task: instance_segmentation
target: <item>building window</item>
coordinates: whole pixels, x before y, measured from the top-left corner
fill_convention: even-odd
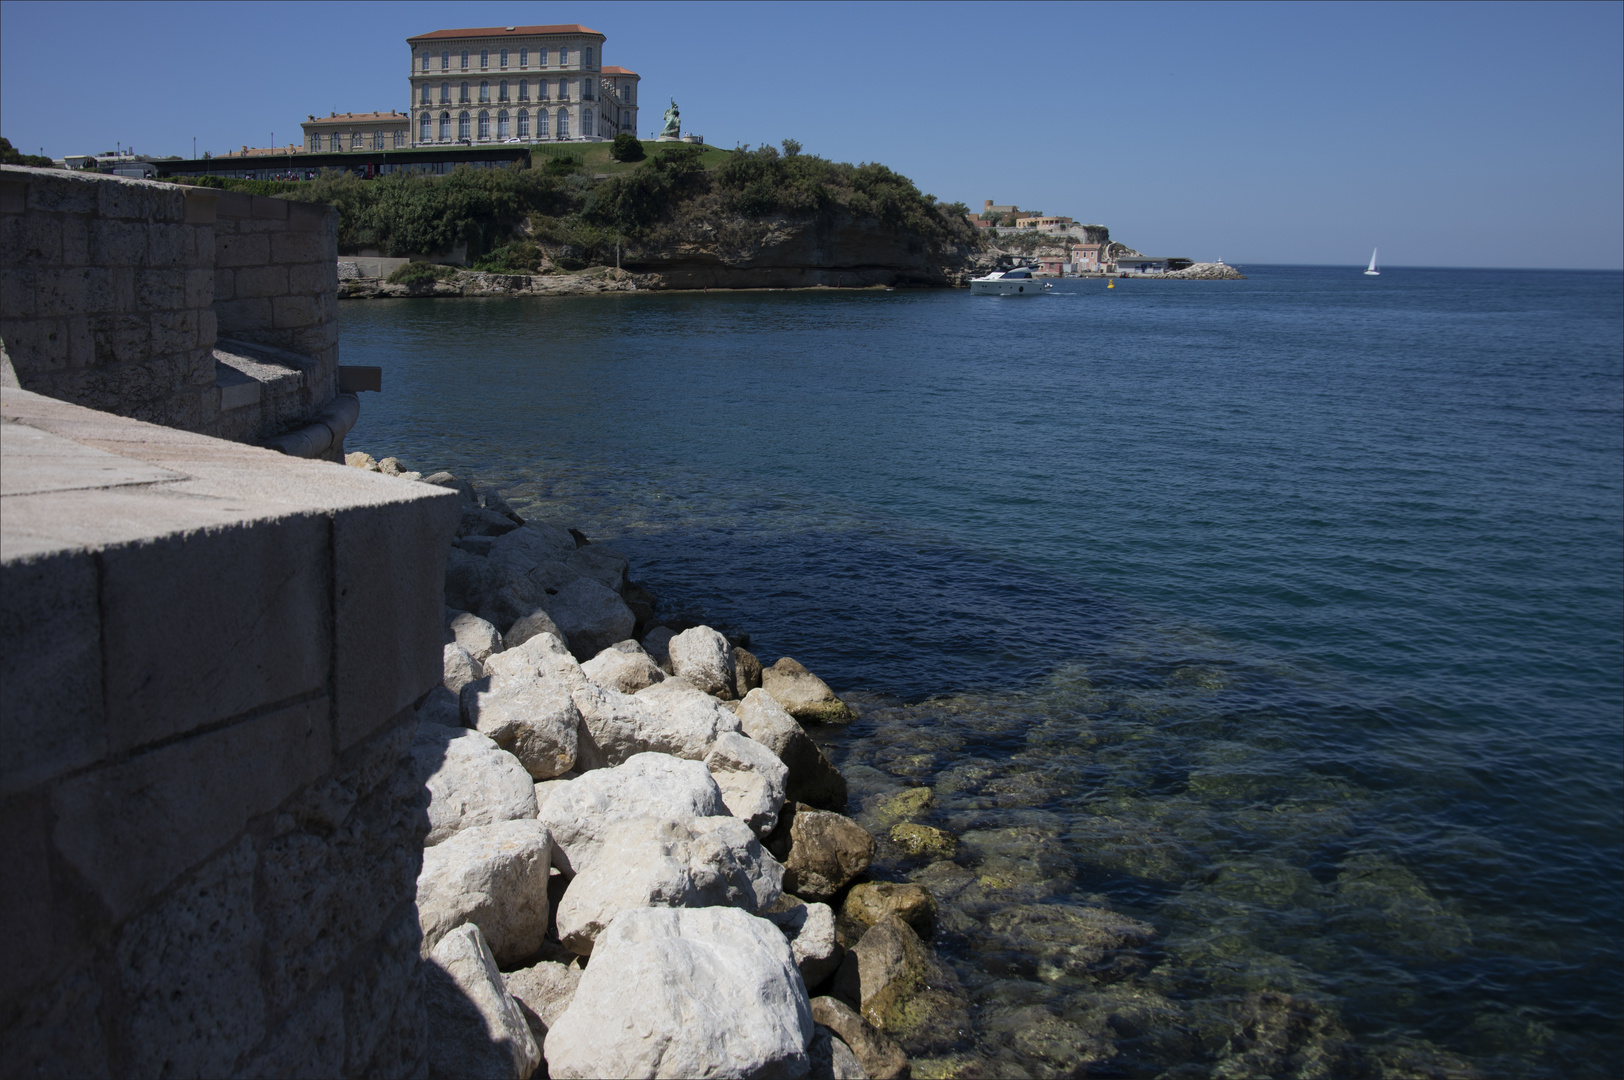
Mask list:
[[[521,69],[526,69],[528,66],[529,53],[527,48],[522,48],[519,51],[519,65]]]
[[[420,114],[419,123],[419,142],[426,142],[430,141],[432,133],[431,115],[427,112]]]
[[[330,134],[329,141],[329,150],[336,152],[342,150],[342,138],[337,132]]]
[[[428,104],[430,101],[430,88],[429,84],[422,84],[420,87],[420,104]]]
[[[449,88],[449,83],[442,82],[440,85],[439,102],[441,104],[449,103],[450,99]]]
[[[517,122],[517,136],[521,139],[527,139],[529,136],[529,111],[522,108],[519,112]]]
[[[630,103],[630,84],[622,84],[619,88],[620,98],[623,103]]]
[[[547,110],[538,110],[536,117],[536,131],[535,135],[538,140],[545,140],[548,136],[548,132],[549,120]]]
[[[500,110],[497,116],[497,139],[503,139],[509,138],[509,116],[507,110]]]
[[[451,137],[451,121],[449,111],[444,111],[440,114],[439,129],[439,139],[442,141],[449,141]]]
[[[470,114],[466,111],[459,112],[458,123],[458,140],[469,140],[471,135],[470,120]]]
[[[557,113],[557,122],[556,126],[557,134],[557,138],[561,140],[569,138],[569,121],[568,112],[561,108]]]
[[[363,133],[355,132],[350,135],[350,149],[353,151],[361,151],[364,147],[364,138]]]
[[[499,82],[498,93],[498,100],[505,102],[509,100],[509,89],[507,80],[503,80]]]
[[[569,81],[561,79],[559,82],[559,90],[558,101],[569,101]]]
[[[321,135],[318,133],[311,133],[308,140],[309,148],[312,152],[319,152],[321,149]]]
[[[548,100],[549,88],[549,84],[548,80],[538,80],[537,89],[537,101],[544,101]]]
[[[545,47],[537,50],[537,61],[538,67],[544,68],[548,66],[548,51]]]
[[[581,100],[586,101],[594,100],[593,87],[592,79],[581,79]]]
[[[421,58],[421,71],[425,72],[429,71],[430,65],[430,56],[428,53],[424,53]]]
[[[528,101],[528,80],[519,80],[518,85],[518,101]]]
[[[568,51],[567,47],[559,48],[559,54],[558,65],[562,68],[568,66]]]
[[[462,50],[460,56],[460,66],[461,70],[467,70],[469,66],[469,52],[466,50]]]
[[[488,69],[489,63],[489,50],[480,50],[480,68],[483,70]]]
[[[501,49],[499,55],[500,68],[504,70],[508,68],[509,54],[507,49]]]
[[[469,83],[465,81],[460,84],[458,103],[468,103],[469,99]]]
[[[592,137],[594,133],[593,118],[592,112],[588,109],[583,108],[581,119],[581,137],[585,138]]]
[[[449,51],[442,51],[440,58],[440,67],[442,71],[449,70]]]
[[[619,126],[623,129],[629,130],[632,125],[630,110],[622,109],[620,113],[620,122]]]
[[[478,139],[485,140],[490,138],[490,117],[488,111],[481,110],[478,115]]]
[[[489,91],[489,81],[481,81],[479,88],[479,102],[487,102],[490,100]]]
[[[593,51],[591,47],[581,49],[580,58],[581,65],[585,68],[592,68],[592,63]]]
[[[374,133],[373,138],[373,149],[381,151],[385,149],[385,132],[379,131]]]
[[[405,130],[396,130],[393,135],[393,148],[398,149],[405,147],[407,139]]]

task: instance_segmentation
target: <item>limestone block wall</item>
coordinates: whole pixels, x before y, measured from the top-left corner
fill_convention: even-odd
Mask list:
[[[329,206],[221,191],[215,216],[213,309],[218,319],[219,336],[304,354],[315,361],[308,373],[310,402],[313,408],[337,393],[338,335],[337,318],[337,210]]]
[[[209,430],[219,412],[211,353],[216,333],[213,286],[215,192],[153,182],[55,170],[7,166],[0,170],[0,331],[23,387],[84,405],[197,431]]]
[[[413,890],[427,824],[423,789],[403,757],[414,729],[412,705],[441,679],[442,564],[460,511],[456,492],[112,416],[11,387],[0,387],[0,868],[0,924],[8,929],[0,977],[0,1076],[422,1076],[424,1023]]]
[[[0,333],[24,389],[138,419],[245,441],[260,441],[308,421],[337,394],[337,212],[334,207],[109,176],[7,166],[0,170]],[[251,359],[278,368],[275,388],[255,386],[261,372],[235,360],[246,353],[234,344],[217,356],[218,338],[272,349]]]

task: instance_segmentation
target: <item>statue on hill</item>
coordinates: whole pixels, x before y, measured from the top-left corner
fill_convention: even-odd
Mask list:
[[[680,113],[677,105],[673,97],[669,108],[664,113],[664,127],[659,135],[659,139],[666,140],[675,140],[680,138]]]

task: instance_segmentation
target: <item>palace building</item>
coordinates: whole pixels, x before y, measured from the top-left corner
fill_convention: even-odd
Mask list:
[[[602,65],[605,35],[577,24],[439,30],[406,39],[411,51],[409,140],[412,147],[607,140],[622,132],[637,134],[637,74],[625,68]]]
[[[331,113],[326,119],[311,115],[301,126],[304,133],[304,151],[309,152],[355,152],[405,148],[408,144],[410,115],[392,110],[388,112],[352,113]]]

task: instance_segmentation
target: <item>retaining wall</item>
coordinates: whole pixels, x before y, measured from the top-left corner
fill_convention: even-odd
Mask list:
[[[442,573],[460,507],[456,492],[108,415],[9,386],[0,389],[0,922],[8,931],[0,973],[0,1076],[422,1076],[424,1020],[413,887],[427,825],[425,792],[403,756],[416,726],[411,706],[441,680]],[[185,202],[153,202],[171,217],[154,223],[186,230]]]

